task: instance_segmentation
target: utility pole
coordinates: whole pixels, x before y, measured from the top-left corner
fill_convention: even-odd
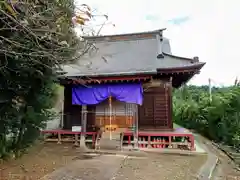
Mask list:
[[[212,92],[211,79],[210,78],[208,79],[209,83],[209,101],[212,102]]]

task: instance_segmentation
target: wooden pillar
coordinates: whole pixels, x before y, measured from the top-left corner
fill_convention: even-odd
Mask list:
[[[138,128],[138,105],[136,104],[132,104],[134,108],[133,107],[134,111],[135,121],[134,122],[135,126],[134,133],[134,149],[137,150],[139,149],[138,144],[138,140],[139,136],[138,138],[138,131],[139,133]]]
[[[172,115],[173,117],[172,110],[172,105],[173,107],[172,102],[172,77],[170,77],[168,93],[169,98],[168,99],[169,113],[168,117],[169,115],[169,123],[168,121],[169,125],[169,128],[173,130],[173,126]]]
[[[70,130],[72,125],[71,122],[71,116],[72,100],[72,90],[70,85],[65,85],[64,88],[64,97],[63,114],[63,129],[65,129]]]
[[[81,117],[82,115],[81,122],[81,129],[82,127],[81,131],[80,142],[80,147],[85,148],[86,148],[85,139],[86,132],[87,116],[87,107],[86,105],[82,105],[82,110]]]
[[[112,98],[110,95],[108,99],[109,101],[109,112],[110,110],[109,115],[109,131],[110,129],[109,136],[110,140],[112,140]]]

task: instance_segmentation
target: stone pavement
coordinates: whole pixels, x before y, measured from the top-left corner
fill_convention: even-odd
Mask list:
[[[124,160],[126,156],[115,156],[101,155],[101,156],[89,159],[80,159],[76,160],[72,163],[55,171],[52,173],[42,178],[41,180],[107,180],[111,179],[121,166],[121,165]]]
[[[199,142],[200,143],[202,148],[207,152],[208,156],[207,160],[204,165],[203,165],[199,171],[198,178],[200,180],[208,180],[212,179],[212,175],[214,170],[215,169],[218,162],[218,157],[204,144],[203,143],[201,139],[201,136],[197,134],[193,135],[195,136],[195,140]]]

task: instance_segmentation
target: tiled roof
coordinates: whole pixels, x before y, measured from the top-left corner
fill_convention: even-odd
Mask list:
[[[171,50],[169,40],[164,37],[162,43],[161,41],[164,58],[157,59],[159,45],[155,35],[151,37],[125,40],[105,41],[101,40],[92,42],[94,47],[90,52],[85,55],[74,64],[70,65],[64,66],[64,71],[66,72],[66,76],[82,76],[105,75],[114,75],[151,72],[156,73],[158,68],[171,68],[189,66],[193,65],[192,59],[184,58],[179,57],[171,55]]]
[[[163,31],[167,29],[165,28],[161,29],[159,29],[151,31],[139,32],[130,33],[120,34],[108,35],[92,36],[83,36],[84,39],[91,40],[99,40],[105,38],[123,37],[123,36],[125,37],[126,35],[129,39],[129,37],[133,37],[134,39],[134,35],[136,38],[136,36],[140,37],[138,36],[153,35],[158,34],[162,34]]]

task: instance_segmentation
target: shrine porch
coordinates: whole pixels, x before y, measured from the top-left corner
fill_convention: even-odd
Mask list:
[[[192,133],[187,130],[183,128],[178,128],[171,131],[154,131],[142,130],[138,132],[138,136],[137,137],[138,139],[137,144],[139,149],[181,149],[186,150],[195,151],[195,147],[194,136]],[[136,140],[134,142],[134,132],[132,131],[126,131],[122,133],[121,134],[121,145],[122,143],[121,149],[128,149],[135,146],[134,145]]]
[[[80,144],[80,140],[81,134],[84,134],[85,136],[85,140],[86,146],[87,144],[89,148],[94,148],[97,132],[94,131],[90,132],[86,132],[84,133],[79,131],[75,131],[59,129],[53,129],[51,130],[42,130],[41,133],[43,137],[45,142],[56,142],[57,144],[68,143],[74,143],[75,146],[79,146]]]
[[[115,140],[117,139],[119,145],[117,150],[128,150],[132,149],[137,147],[141,150],[155,150],[153,151],[160,150],[177,150],[196,151],[196,148],[199,149],[196,145],[197,143],[195,142],[193,133],[192,133],[186,129],[182,128],[177,128],[172,131],[150,131],[144,130],[138,131],[137,139],[134,140],[135,135],[133,130],[127,129],[123,129],[118,132],[113,132],[112,136],[116,136],[116,139],[108,140],[109,142],[116,143]],[[46,142],[67,143],[74,143],[74,145],[79,146],[80,144],[80,138],[81,132],[74,132],[70,130],[65,130],[58,129],[54,130],[42,130],[42,134],[46,136],[45,140]],[[85,132],[85,143],[90,149],[94,149],[95,147],[96,132]],[[104,144],[100,144],[102,150],[104,150]],[[108,136],[103,135],[104,139],[108,139]],[[108,131],[103,133],[109,133]]]

